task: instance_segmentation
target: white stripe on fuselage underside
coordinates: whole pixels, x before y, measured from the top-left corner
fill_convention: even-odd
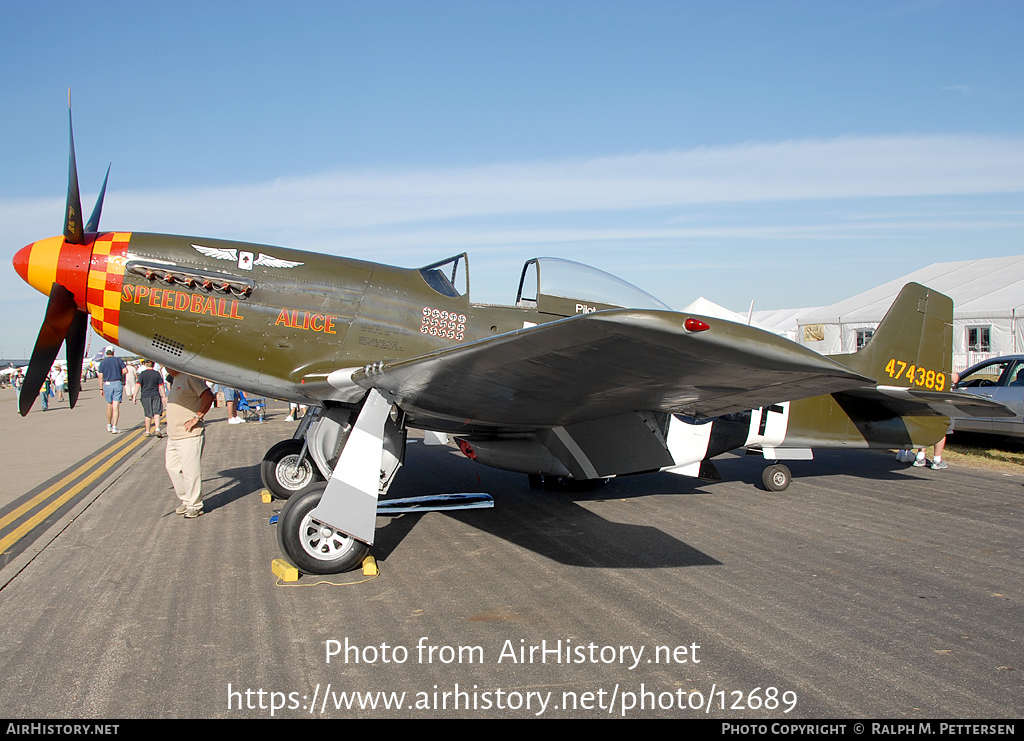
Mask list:
[[[700,465],[707,453],[713,422],[709,421],[705,423],[696,425],[688,423],[673,415],[669,419],[668,434],[666,438],[667,447],[675,465],[660,470],[690,477],[698,477],[700,469]]]
[[[790,409],[790,401],[752,410],[750,426],[747,438],[743,447],[752,447],[773,448],[782,444],[785,439],[788,426],[788,420]]]
[[[713,422],[694,425],[672,416],[670,420],[667,441],[669,452],[675,462],[674,466],[663,468],[664,471],[692,477],[699,476],[700,464],[707,455]],[[751,410],[751,420],[747,437],[742,447],[756,447],[762,449],[766,458],[777,458],[776,448],[784,442],[787,433],[790,402],[783,403]],[[807,457],[802,450],[799,457]]]
[[[597,470],[577,443],[571,437],[564,427],[560,426],[551,429],[557,438],[563,443],[576,462],[581,468],[588,479],[595,479],[599,478]]]

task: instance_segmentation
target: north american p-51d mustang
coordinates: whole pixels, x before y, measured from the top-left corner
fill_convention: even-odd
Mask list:
[[[278,522],[278,539],[289,560],[308,573],[333,573],[357,566],[373,542],[376,511],[403,459],[408,428],[455,435],[464,453],[487,465],[528,474],[532,485],[661,471],[711,479],[718,476],[710,459],[732,449],[756,450],[772,461],[810,457],[812,447],[909,447],[933,444],[944,436],[950,414],[1001,414],[1004,407],[951,392],[952,301],[918,284],[906,285],[867,346],[857,354],[826,357],[765,331],[723,320],[677,312],[635,287],[604,272],[562,260],[541,257],[525,263],[514,306],[483,305],[470,301],[468,259],[465,253],[415,270],[282,248],[193,237],[98,230],[105,185],[89,220],[83,226],[72,137],[64,234],[25,245],[13,259],[18,275],[50,298],[20,399],[21,413],[27,413],[62,343],[66,342],[72,407],[78,396],[87,324],[112,343],[171,367],[260,395],[314,405],[320,410],[298,435],[273,447],[263,462],[264,477],[275,493],[288,498]],[[764,484],[775,491],[789,484],[789,470],[777,462],[765,469]]]

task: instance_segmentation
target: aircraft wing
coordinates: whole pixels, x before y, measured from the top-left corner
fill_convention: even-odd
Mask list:
[[[1017,416],[1013,410],[998,402],[958,391],[947,391],[943,392],[907,387],[880,386],[873,388],[860,388],[843,392],[836,396],[877,403],[899,416],[927,416],[1001,418]]]
[[[387,390],[412,418],[444,422],[449,429],[539,429],[640,410],[671,412],[700,417],[711,417],[779,402],[861,387],[875,382],[830,359],[773,334],[747,326],[708,317],[692,317],[708,325],[704,331],[688,331],[684,325],[690,315],[664,311],[612,310],[580,315],[406,359],[374,364],[353,372],[350,379],[361,387]]]

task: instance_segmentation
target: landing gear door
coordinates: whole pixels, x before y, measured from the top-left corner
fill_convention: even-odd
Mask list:
[[[744,445],[748,447],[760,447],[766,450],[780,446],[785,439],[788,425],[790,402],[777,404],[752,410],[749,433]]]

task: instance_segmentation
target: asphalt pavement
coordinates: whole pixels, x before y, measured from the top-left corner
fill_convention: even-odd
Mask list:
[[[191,521],[172,514],[176,501],[163,465],[163,441],[147,441],[45,539],[45,546],[0,570],[0,715],[7,718],[262,717],[658,717],[731,719],[880,718],[1020,718],[1022,710],[1023,477],[955,467],[942,472],[910,468],[879,452],[826,452],[792,466],[795,480],[787,491],[769,494],[758,487],[763,460],[732,455],[716,462],[724,480],[713,484],[664,474],[621,478],[589,494],[529,490],[526,477],[482,467],[453,449],[411,442],[391,496],[484,491],[495,497],[494,510],[378,517],[376,579],[352,574],[279,583],[270,570],[279,554],[272,517],[281,505],[261,502],[258,465],[265,450],[295,429],[278,406],[263,424],[227,425],[221,409],[212,415],[203,465],[208,514]],[[98,398],[85,397],[82,409],[34,414],[2,423],[10,462],[5,491],[17,496],[80,460],[107,440]]]
[[[48,411],[42,410],[38,399],[27,416],[23,418],[18,412],[14,388],[0,389],[0,434],[4,457],[9,463],[0,479],[0,508],[8,503],[110,443],[114,437],[106,429],[106,405],[97,381],[91,379],[82,391],[75,409],[71,410],[66,395],[63,403],[51,398]],[[143,423],[142,407],[129,402],[120,405],[120,429],[127,430]]]

